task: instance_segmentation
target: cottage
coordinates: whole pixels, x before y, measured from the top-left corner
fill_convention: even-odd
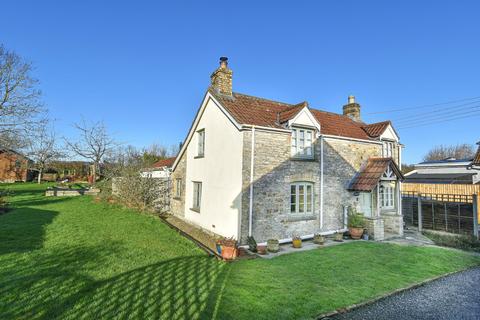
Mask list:
[[[34,172],[30,169],[32,161],[28,158],[20,153],[10,149],[4,148],[0,148],[0,182],[15,182],[20,181],[24,182],[32,180]]]
[[[385,232],[399,235],[403,234],[403,219],[401,214],[400,183],[402,176],[399,169],[402,149],[398,135],[389,121],[367,125],[361,119],[361,107],[352,96],[348,97],[348,103],[343,106],[343,114],[336,114],[311,108],[307,102],[292,104],[232,92],[232,71],[228,66],[228,59],[223,57],[218,68],[211,76],[211,85],[205,94],[184,143],[172,167],[171,213],[188,222],[218,235],[233,236],[244,244],[248,235],[260,242],[273,238],[289,241],[293,234],[307,238],[316,233],[330,234],[345,228],[345,213],[348,207],[354,207],[368,218],[368,230],[377,239],[383,239]]]
[[[162,159],[154,163],[151,167],[143,169],[141,173],[142,177],[157,178],[169,178],[170,176],[172,166],[175,160],[175,157],[172,157],[168,158]]]

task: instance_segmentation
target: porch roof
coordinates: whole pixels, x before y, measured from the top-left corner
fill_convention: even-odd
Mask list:
[[[367,164],[354,178],[349,186],[348,190],[353,191],[366,191],[370,192],[374,189],[389,166],[395,174],[399,180],[403,180],[404,178],[401,172],[398,167],[395,163],[392,158],[370,158],[367,163]]]

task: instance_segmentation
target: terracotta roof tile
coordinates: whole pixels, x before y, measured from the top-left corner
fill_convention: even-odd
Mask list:
[[[301,110],[305,107],[308,107],[308,103],[304,102],[297,104],[289,104],[246,95],[233,92],[232,97],[218,94],[213,90],[209,90],[214,96],[239,124],[243,124],[286,129],[282,124],[291,119]],[[321,125],[322,134],[369,140],[371,138],[363,128],[366,124],[356,122],[343,115],[310,108],[309,109]]]
[[[352,191],[372,191],[375,187],[386,170],[389,165],[398,177],[402,180],[404,179],[399,169],[395,163],[392,158],[370,158],[367,163],[367,164],[357,175],[352,181],[348,189]]]
[[[374,137],[379,137],[386,129],[391,123],[390,121],[382,121],[384,122],[380,122],[367,125],[363,126],[363,130],[365,130],[369,136]]]
[[[166,158],[158,161],[153,164],[152,167],[153,168],[171,167],[173,164],[176,158],[177,157],[169,157],[171,158]]]

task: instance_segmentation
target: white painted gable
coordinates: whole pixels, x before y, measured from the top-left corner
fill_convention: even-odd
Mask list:
[[[320,125],[314,116],[310,111],[309,109],[305,107],[292,119],[288,122],[289,126],[296,126],[294,125],[313,127],[317,128],[320,132]]]
[[[381,140],[392,140],[397,142],[399,141],[399,137],[398,136],[391,125],[388,125],[388,126],[384,132],[380,137]]]

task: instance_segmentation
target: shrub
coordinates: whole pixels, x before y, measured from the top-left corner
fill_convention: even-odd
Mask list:
[[[249,246],[249,250],[252,252],[257,252],[257,245],[256,241],[253,236],[248,236],[247,238],[247,242]]]
[[[465,250],[471,251],[480,252],[480,240],[479,240],[473,236],[469,235],[463,235],[449,234],[436,232],[426,231],[421,232],[436,244],[442,246],[450,247]]]

